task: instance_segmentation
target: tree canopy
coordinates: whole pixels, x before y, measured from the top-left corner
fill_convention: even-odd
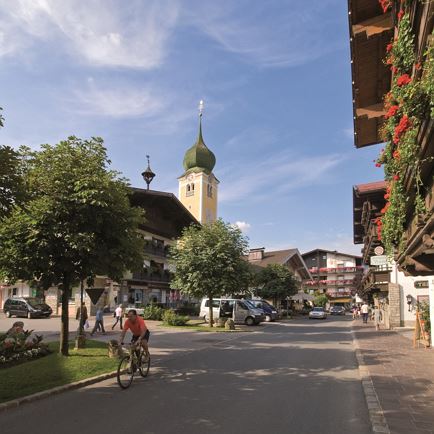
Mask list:
[[[274,303],[277,304],[277,300],[280,299],[285,298],[296,293],[298,288],[298,284],[293,274],[285,265],[279,264],[268,264],[267,266],[258,272],[255,276],[254,281],[257,287],[256,293],[259,296],[266,299],[273,299]]]
[[[38,280],[44,288],[58,284],[62,289],[62,328],[61,349],[63,354],[67,355],[68,317],[67,307],[70,288],[77,282],[99,275],[106,275],[113,279],[120,279],[126,269],[134,269],[143,263],[143,241],[136,230],[143,217],[142,212],[130,206],[128,195],[128,184],[118,173],[108,168],[110,162],[107,157],[102,138],[83,140],[72,136],[56,145],[43,145],[40,151],[30,152],[28,158],[28,168],[25,174],[28,198],[22,205],[14,207],[10,215],[0,221],[0,266],[10,279]]]
[[[170,286],[197,298],[207,297],[211,299],[222,295],[237,294],[247,291],[250,275],[247,263],[241,258],[246,253],[248,245],[247,240],[238,228],[220,220],[201,226],[191,226],[185,229],[177,245],[171,249],[172,260],[176,268],[176,272]],[[210,309],[210,325],[212,325],[212,309]]]
[[[24,200],[25,190],[23,177],[24,165],[23,153],[26,148],[21,148],[18,152],[12,148],[13,147],[0,145],[0,220],[9,215],[14,205],[18,204]]]

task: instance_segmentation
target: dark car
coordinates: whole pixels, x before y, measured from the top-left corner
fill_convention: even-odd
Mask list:
[[[255,307],[261,309],[264,313],[265,317],[265,321],[269,322],[278,319],[278,315],[277,311],[274,306],[270,305],[267,301],[263,300],[249,300]]]
[[[336,306],[332,306],[330,309],[330,314],[333,315],[345,315],[345,308],[342,306],[338,305]]]
[[[29,297],[22,297],[18,298],[11,298],[6,300],[3,309],[6,317],[10,318],[11,316],[32,318],[43,317],[48,318],[52,313],[52,309],[47,304],[42,301],[35,298]]]

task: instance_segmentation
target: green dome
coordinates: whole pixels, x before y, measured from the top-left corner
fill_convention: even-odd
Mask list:
[[[184,168],[186,172],[195,171],[203,171],[208,174],[211,173],[215,165],[216,161],[215,155],[208,149],[203,140],[201,123],[200,121],[199,133],[198,138],[195,144],[190,148],[186,151],[183,163]]]

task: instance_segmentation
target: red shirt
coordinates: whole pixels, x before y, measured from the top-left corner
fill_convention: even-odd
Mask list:
[[[143,318],[137,315],[135,323],[132,323],[128,318],[125,322],[123,328],[124,331],[131,330],[133,336],[139,336],[143,334],[147,329],[145,322]]]

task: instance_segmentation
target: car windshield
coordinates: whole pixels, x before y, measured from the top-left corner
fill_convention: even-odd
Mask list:
[[[262,301],[262,303],[270,308],[270,309],[275,310],[277,309],[272,305],[266,301]]]
[[[30,306],[35,308],[36,307],[41,307],[45,304],[42,301],[35,298],[27,298],[26,301]]]
[[[323,312],[324,310],[324,308],[320,307],[314,307],[313,310],[315,312]]]

